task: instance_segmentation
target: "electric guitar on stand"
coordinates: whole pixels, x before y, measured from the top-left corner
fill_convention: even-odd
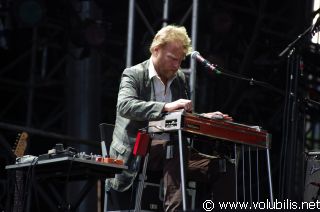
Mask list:
[[[18,170],[16,171],[15,182],[14,197],[13,212],[21,212],[23,211],[24,187],[24,176],[22,171]],[[15,149],[13,150],[14,154],[17,158],[20,157],[22,157],[25,153],[27,146],[28,137],[29,137],[27,132],[21,132],[23,133],[19,133],[15,144]]]

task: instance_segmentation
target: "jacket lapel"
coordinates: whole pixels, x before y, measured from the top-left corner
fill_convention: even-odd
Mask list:
[[[180,86],[179,81],[177,76],[173,81],[170,87],[172,95],[172,101],[175,101],[179,99],[180,97],[181,99],[180,90]]]
[[[148,72],[149,62],[151,60],[149,60],[144,63],[143,66],[143,73],[142,71],[143,77],[143,81],[141,86],[141,90],[142,96],[145,101],[149,101],[154,99],[154,92],[152,90],[152,83],[150,79],[149,78],[149,70]]]

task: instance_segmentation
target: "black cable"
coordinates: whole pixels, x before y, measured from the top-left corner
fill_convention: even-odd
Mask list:
[[[76,154],[74,154],[72,158],[72,160],[70,160],[70,161],[66,177],[65,184],[65,196],[67,196],[67,190],[70,176],[73,162],[76,156]]]
[[[28,170],[25,177],[26,178],[25,181],[25,185],[23,187],[26,191],[27,187],[29,184],[30,179],[30,175],[32,167],[32,165],[31,167],[32,162],[28,168]],[[28,192],[24,192],[24,194],[22,194],[22,197],[21,204],[23,208],[24,211],[25,207],[25,199],[28,194]]]
[[[19,187],[18,185],[17,176],[17,172],[21,172],[19,173],[22,174],[24,173],[20,170],[16,170],[15,173],[13,180],[14,178],[14,202],[13,202],[15,205],[15,199],[17,199],[17,201],[21,203],[19,204],[23,206],[22,201],[23,203],[23,197],[22,199],[23,193],[22,188],[24,187],[22,186]],[[23,184],[23,182],[20,183]]]
[[[34,178],[36,177],[35,174],[35,168],[38,162],[38,157],[37,157],[35,158],[34,158],[31,164],[31,182],[29,186],[30,189],[28,189],[28,195],[31,195],[32,190],[31,190],[33,183],[36,179]]]
[[[35,175],[34,174],[35,167],[38,161],[38,157],[35,157],[31,162],[29,167],[28,170],[26,177],[26,180],[24,188],[28,190],[24,193],[23,197],[22,206],[23,206],[23,210],[24,210],[28,207],[25,207],[25,200],[26,200],[25,198],[29,195],[31,195],[31,187],[33,179]]]
[[[284,116],[282,122],[282,139],[280,151],[280,155],[279,182],[279,195],[280,199],[282,199],[284,194],[284,186],[286,169],[286,165],[285,163],[287,155],[286,146],[287,148],[288,134],[288,126],[287,126],[289,122],[289,105],[288,107],[289,102],[289,98],[290,92],[289,94],[290,72],[291,74],[290,69],[291,68],[290,63],[290,56],[287,60],[286,79],[285,97],[284,106]]]
[[[72,165],[74,160],[76,156],[75,153],[72,158],[72,160],[70,160],[70,161],[67,173],[66,178],[65,185],[66,183],[66,186],[69,181],[70,176],[71,172]]]
[[[137,190],[132,188],[134,187],[132,185],[131,190],[131,192],[129,206],[128,212],[132,211],[131,210],[131,207],[134,193],[134,190]],[[138,176],[139,176],[139,175],[138,174]],[[139,182],[139,181],[138,180],[138,182]]]

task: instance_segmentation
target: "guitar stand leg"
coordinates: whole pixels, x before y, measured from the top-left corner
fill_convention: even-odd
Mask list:
[[[182,139],[182,130],[180,129],[178,130],[179,144],[179,151],[180,167],[181,183],[181,187],[183,207],[183,211],[186,211],[187,209],[186,191],[185,184],[186,186],[185,179],[185,168],[184,164],[185,160],[184,152],[185,148],[184,148],[185,146]]]
[[[272,182],[271,173],[271,169],[270,156],[269,149],[267,149],[266,152],[268,171],[269,186],[270,196],[271,207],[273,207],[273,195]]]

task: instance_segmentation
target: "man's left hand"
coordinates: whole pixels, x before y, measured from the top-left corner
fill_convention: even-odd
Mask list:
[[[221,119],[229,121],[233,121],[233,118],[227,114],[224,114],[219,111],[215,111],[217,112],[202,113],[201,115],[203,115],[205,117],[213,119]]]

